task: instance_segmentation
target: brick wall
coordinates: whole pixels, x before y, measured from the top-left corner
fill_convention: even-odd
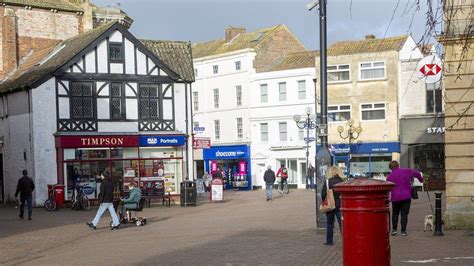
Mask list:
[[[265,40],[256,47],[257,53],[256,60],[255,58],[254,66],[257,72],[261,72],[265,67],[276,59],[280,57],[285,54],[296,52],[306,51],[305,47],[301,44],[295,36],[290,32],[286,26],[279,26],[272,35]]]

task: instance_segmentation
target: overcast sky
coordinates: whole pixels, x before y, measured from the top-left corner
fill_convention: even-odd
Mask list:
[[[117,6],[118,2],[121,8],[135,20],[130,30],[139,38],[169,40],[180,40],[196,42],[203,42],[224,37],[224,28],[231,26],[241,26],[251,31],[280,24],[285,24],[307,48],[312,50],[319,48],[319,26],[318,18],[319,14],[316,9],[310,12],[306,9],[305,5],[313,0],[92,0],[97,4],[103,6]],[[413,5],[417,0],[327,0],[327,33],[329,45],[335,41],[344,40],[362,39],[366,34],[374,34],[378,38],[410,34],[419,42],[425,30],[426,0],[420,0],[422,6],[421,10],[416,11]]]

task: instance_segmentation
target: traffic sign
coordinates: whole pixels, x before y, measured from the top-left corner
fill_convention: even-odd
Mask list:
[[[417,63],[417,74],[419,79],[423,80],[427,83],[430,84],[438,82],[441,78],[442,72],[442,62],[440,58],[436,55],[432,55],[425,57]]]

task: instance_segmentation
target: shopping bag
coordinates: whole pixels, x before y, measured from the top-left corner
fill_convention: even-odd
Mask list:
[[[321,203],[320,207],[320,211],[323,213],[329,212],[335,209],[335,203],[334,194],[332,189],[329,189],[329,183],[327,179],[326,181],[327,195],[325,200]]]

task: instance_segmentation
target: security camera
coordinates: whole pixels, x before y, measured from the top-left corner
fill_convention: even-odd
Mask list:
[[[306,8],[310,11],[319,5],[319,0],[315,0],[317,1],[314,1],[310,3],[306,4]]]

